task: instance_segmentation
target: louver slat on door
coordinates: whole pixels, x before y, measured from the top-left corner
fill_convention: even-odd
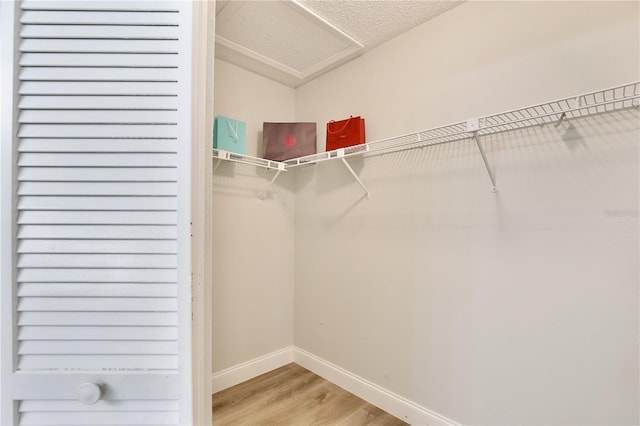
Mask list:
[[[162,44],[152,40],[97,40],[49,39],[41,40],[25,39],[20,48],[20,52],[79,52],[88,53],[109,51],[110,52],[135,53],[154,53],[175,54],[176,50],[177,41],[166,40]]]
[[[82,124],[89,123],[112,124],[120,124],[124,123],[133,124],[153,124],[157,122],[162,123],[170,122],[171,119],[175,119],[175,114],[171,111],[142,111],[138,110],[128,111],[75,111],[73,116],[69,116],[67,111],[49,111],[29,110],[20,114],[19,121],[22,123],[53,123]],[[69,122],[73,119],[73,123]]]
[[[66,39],[76,39],[83,40],[88,39],[131,40],[178,40],[178,28],[175,26],[155,26],[153,33],[143,26],[120,26],[115,33],[112,26],[86,25],[81,24],[69,26],[63,26],[42,24],[40,25],[29,25],[24,27],[21,31],[20,36],[25,39],[47,38]]]
[[[21,401],[19,409],[22,414],[22,425],[46,425],[50,426],[57,425],[63,426],[78,425],[87,425],[88,413],[101,413],[100,420],[91,425],[130,424],[151,425],[177,424],[177,419],[175,413],[178,407],[175,401],[160,400],[150,401],[120,401],[108,404],[100,402],[93,406],[82,406],[69,401],[57,400],[48,401],[34,400]]]
[[[76,6],[70,13],[70,9],[57,11],[50,8],[44,3],[40,3],[37,9],[31,10],[23,7],[24,11],[20,20],[21,24],[43,24],[74,25],[78,24],[87,25],[117,25],[150,26],[161,25],[172,26],[176,25],[175,21],[171,14],[172,13],[147,11],[118,11],[112,6],[108,11],[100,10],[86,10],[82,4],[82,10]],[[109,5],[105,2],[105,6]]]
[[[149,371],[174,372],[178,369],[177,261],[178,189],[178,141],[179,51],[178,10],[157,2],[23,2],[20,29],[17,201],[17,368],[18,372],[56,371],[61,372]],[[178,409],[176,400],[115,400],[88,407],[69,400],[39,401],[26,398],[19,403],[20,425],[61,424],[178,424]]]
[[[85,109],[92,110],[121,110],[125,111],[146,110],[150,111],[161,110],[174,110],[175,106],[175,98],[164,96],[122,96],[118,97],[102,96],[93,96],[90,98],[80,97],[51,96],[53,95],[39,96],[32,95],[26,96],[22,95],[20,99],[18,107],[24,110],[32,109],[37,110],[43,109],[50,110],[81,110]]]
[[[87,67],[98,67],[103,66],[105,62],[105,58],[103,54],[93,53],[27,53],[22,53],[19,65],[26,67],[30,66]],[[116,54],[114,53],[109,55],[109,63],[111,66],[126,67],[149,67],[172,68],[176,61],[175,55],[159,54]]]
[[[20,180],[25,181],[122,181],[130,182],[133,181],[160,181],[175,182],[177,178],[174,169],[165,168],[161,169],[137,168],[107,168],[103,169],[74,167],[69,168],[59,167],[54,168],[32,167],[22,167],[19,176]]]
[[[78,240],[42,240],[33,239],[29,240],[23,240],[19,243],[17,253],[120,253],[139,254],[143,253],[176,254],[176,245],[174,241],[156,241],[134,240],[126,241],[118,240],[110,241]]]
[[[84,81],[70,82],[59,81],[50,82],[23,81],[20,86],[19,94],[24,95],[102,95],[106,94],[117,95],[160,96],[172,96],[176,93],[175,83],[167,82],[88,82]],[[126,116],[123,114],[123,122],[127,122]],[[69,117],[70,120],[76,117]]]

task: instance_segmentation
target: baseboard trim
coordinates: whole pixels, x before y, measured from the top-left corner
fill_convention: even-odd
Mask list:
[[[293,362],[293,347],[291,346],[273,352],[254,359],[212,374],[212,393],[215,393],[283,366]]]
[[[459,424],[448,418],[408,400],[333,364],[298,347],[293,347],[293,361],[307,369],[393,415],[413,425],[432,425],[459,426]]]
[[[212,382],[212,393],[215,393],[288,364],[294,362],[376,406],[401,419],[413,425],[427,425],[460,426],[455,421],[417,404],[329,362],[313,354],[295,346],[290,346],[229,368],[213,374],[211,378]]]

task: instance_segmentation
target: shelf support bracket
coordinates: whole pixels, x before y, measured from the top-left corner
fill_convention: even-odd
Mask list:
[[[270,182],[271,187],[273,188],[274,183],[281,173],[281,172],[286,170],[285,167],[286,166],[282,163],[278,163],[278,168],[275,175],[273,177]],[[271,166],[271,163],[269,163],[269,166]]]
[[[495,193],[497,190],[496,185],[495,178],[489,164],[484,150],[478,138],[476,133],[474,133],[472,137],[478,147],[483,161],[488,174],[491,181],[492,187],[491,192]]]
[[[365,198],[368,199],[370,198],[370,194],[368,190],[362,181],[355,172],[343,156],[342,156],[341,160],[345,166],[365,192]]]
[[[564,113],[563,111],[558,120],[554,125],[554,127],[559,128],[560,124],[562,124],[563,121],[567,119],[567,116],[565,112]]]
[[[213,168],[213,172],[211,173],[215,173],[217,169],[220,165],[222,162],[222,160],[220,159],[216,159],[216,161]]]
[[[273,185],[274,184],[276,180],[279,176],[281,172],[281,170],[277,170],[277,171],[273,178],[271,179],[270,184],[272,187]]]

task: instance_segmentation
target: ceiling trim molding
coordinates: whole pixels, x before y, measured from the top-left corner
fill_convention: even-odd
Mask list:
[[[297,79],[303,79],[303,74],[288,66],[261,54],[253,50],[220,36],[216,35],[215,39],[217,44],[220,46],[235,52],[246,56],[265,65],[266,65]]]

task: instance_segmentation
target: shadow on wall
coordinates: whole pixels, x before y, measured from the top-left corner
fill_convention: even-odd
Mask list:
[[[471,227],[489,220],[504,230],[521,225],[537,217],[551,217],[560,214],[567,218],[574,215],[595,217],[602,214],[603,209],[630,209],[635,201],[626,198],[633,184],[638,189],[637,155],[620,156],[620,152],[638,152],[637,129],[637,110],[624,110],[597,116],[564,120],[558,127],[551,124],[479,137],[497,181],[498,193],[492,193],[490,180],[475,142],[470,139],[398,152],[348,160],[371,192],[371,200],[362,199],[363,191],[343,165],[335,160],[296,170],[296,190],[302,202],[321,203],[322,210],[313,215],[318,225],[327,230],[346,226],[375,230],[390,228],[398,230],[436,226],[446,228],[463,224]],[[572,226],[563,221],[556,226]],[[453,205],[459,206],[452,210],[446,210]],[[619,165],[611,170],[612,162]]]
[[[599,161],[608,161],[607,156],[616,150],[632,148],[638,144],[632,130],[637,130],[637,110],[629,109],[582,118],[563,119],[559,123],[478,137],[486,152],[490,166],[498,181],[498,190],[509,188],[508,182],[500,182],[501,171],[517,171],[533,177],[538,176],[540,184],[545,184],[548,169],[558,167],[558,163],[566,161],[576,166],[588,161],[596,166]],[[347,160],[353,169],[366,184],[392,185],[396,180],[418,179],[427,183],[445,176],[461,183],[465,182],[480,169],[484,168],[478,148],[470,138],[450,143],[373,156],[352,158]],[[320,196],[345,188],[346,183],[358,186],[345,167],[333,160],[329,169],[329,163],[319,163],[314,173],[305,173],[298,176],[297,188],[301,188],[315,181],[315,193]],[[561,181],[574,179],[580,174],[565,172]],[[627,168],[623,167],[616,170],[616,175],[624,175]],[[490,186],[487,174],[485,185]],[[536,182],[536,178],[529,181]]]
[[[333,163],[338,165],[332,169],[332,173],[335,173],[335,179],[319,179],[316,188],[316,194],[320,196],[328,192],[332,192],[341,187],[344,186],[344,181],[347,180],[355,181],[353,177],[341,160],[334,160]],[[358,175],[361,174],[365,166],[366,158],[359,156],[358,156],[345,159],[354,172]],[[321,167],[325,164],[320,163],[318,169],[323,170]]]
[[[264,154],[263,135],[263,131],[259,130],[256,138],[257,156],[257,157],[262,158]]]
[[[585,144],[583,139],[580,133],[573,123],[569,122],[562,121],[555,126],[558,130],[561,135],[562,140],[564,141],[568,149],[572,151],[579,149],[581,147],[586,149],[588,148]]]
[[[273,185],[270,183],[276,172],[272,170],[268,170],[261,167],[222,161],[215,170],[213,190],[214,195],[223,195],[241,197],[255,198],[261,201],[278,199],[278,194],[282,191],[291,193],[294,189],[293,180],[286,175],[292,172],[282,173]],[[280,201],[284,202],[284,198],[280,197]],[[213,159],[214,162],[221,160]]]

